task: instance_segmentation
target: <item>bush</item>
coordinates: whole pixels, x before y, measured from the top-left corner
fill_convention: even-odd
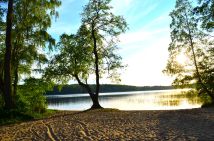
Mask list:
[[[26,79],[24,85],[20,86],[18,90],[18,93],[16,99],[17,103],[16,104],[19,111],[32,113],[34,112],[41,113],[45,112],[45,111],[47,107],[46,99],[43,94],[45,94],[46,91],[51,89],[52,87],[52,85],[45,82],[41,79],[29,78],[30,79]]]
[[[26,92],[18,93],[16,100],[17,98],[16,102],[16,106],[18,110],[18,111],[23,112],[29,112],[31,113],[36,112],[40,113],[44,112],[47,107],[46,102],[46,100],[44,96],[40,93],[25,91]]]

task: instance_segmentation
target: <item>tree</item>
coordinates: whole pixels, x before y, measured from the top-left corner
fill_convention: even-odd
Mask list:
[[[14,46],[13,51],[13,56],[12,60],[13,64],[13,95],[15,96],[17,92],[17,84],[21,74],[31,74],[32,64],[35,64],[35,62],[41,63],[45,63],[48,61],[47,60],[44,54],[39,52],[41,49],[46,47],[47,43],[49,44],[49,48],[51,48],[54,44],[55,46],[55,40],[47,33],[47,29],[51,26],[51,18],[52,16],[56,16],[57,18],[58,14],[56,10],[55,12],[56,7],[60,6],[61,2],[59,0],[49,1],[48,0],[42,1],[36,1],[38,2],[32,1],[23,0],[19,1],[16,1],[15,5],[14,20],[14,32],[16,37],[13,41]]]
[[[117,48],[116,44],[118,41],[118,36],[122,33],[126,31],[127,25],[123,17],[119,16],[115,16],[111,11],[112,8],[109,4],[111,0],[90,0],[88,4],[84,7],[84,11],[82,14],[82,25],[78,31],[77,35],[62,35],[59,44],[61,51],[61,53],[52,60],[48,70],[52,70],[50,74],[54,74],[53,70],[58,72],[56,76],[62,80],[62,76],[66,82],[71,78],[77,80],[78,84],[85,88],[89,94],[93,102],[92,108],[101,108],[98,99],[100,87],[100,79],[103,75],[108,73],[108,76],[112,78],[119,78],[116,76],[119,76],[117,72],[118,69],[123,67],[121,61],[121,57],[117,54],[115,52]],[[96,83],[95,81],[96,87],[94,91],[87,83],[88,79],[91,74],[95,75]]]
[[[12,35],[11,45],[12,45],[10,56],[10,61],[13,65],[10,68],[11,72],[10,73],[10,77],[11,85],[10,83],[11,90],[10,94],[13,100],[15,98],[17,91],[17,84],[21,77],[21,74],[31,74],[32,70],[32,65],[36,63],[40,64],[41,63],[47,62],[45,55],[41,52],[42,48],[45,48],[48,42],[50,48],[55,44],[55,40],[47,33],[47,29],[51,26],[51,20],[52,16],[58,16],[56,9],[56,7],[60,6],[61,2],[58,0],[50,0],[52,1],[46,0],[42,1],[24,0],[14,0],[13,8],[14,8],[13,12]],[[7,60],[0,58],[1,62],[5,62],[8,66]],[[4,43],[1,47],[4,53]],[[1,35],[1,39],[4,35],[4,30]],[[2,21],[0,25],[5,25]],[[2,0],[2,2],[7,2],[4,0]],[[4,83],[5,85],[9,83]],[[4,91],[1,92],[5,93]]]
[[[214,27],[214,8],[213,10],[214,6],[214,0],[198,0],[198,7],[197,5],[194,9],[194,11],[198,16],[199,14],[199,19],[202,23],[202,28],[204,28],[208,30],[212,30]]]
[[[96,88],[95,93],[92,99],[93,99],[93,104],[92,108],[95,108],[100,106],[98,100],[100,86],[100,82],[99,82],[102,70],[103,71],[105,71],[105,69],[109,70],[113,70],[117,68],[117,67],[121,67],[120,62],[114,62],[114,60],[120,60],[120,57],[116,56],[115,57],[112,50],[111,52],[112,47],[115,46],[115,38],[122,33],[126,31],[127,25],[124,19],[120,16],[116,16],[110,11],[112,7],[109,4],[111,0],[90,0],[88,4],[88,5],[85,6],[84,11],[82,14],[83,18],[82,17],[82,22],[86,25],[87,25],[89,30],[91,34],[91,38],[93,43],[93,48],[94,62],[95,70],[96,84]],[[113,60],[110,59],[106,62],[104,62],[105,55],[108,59],[108,53],[110,53]],[[109,35],[110,39],[110,42],[107,41],[106,46],[105,43],[105,34]],[[107,68],[101,68],[104,63],[107,63]]]
[[[213,32],[214,24],[214,0],[198,0],[198,7],[197,5],[194,9],[195,15],[197,15],[199,20],[201,24],[201,28],[202,28],[208,32],[208,34],[212,34],[210,36],[211,37],[213,38],[212,33]],[[210,46],[206,46],[206,51],[204,55],[205,56],[202,62],[200,62],[200,65],[203,71],[202,73],[202,77],[203,77],[206,84],[211,93],[214,94],[214,65],[213,61],[214,57],[214,49],[213,44],[208,45]]]
[[[206,73],[208,65],[205,61],[210,62],[211,57],[210,59],[206,54],[211,46],[212,48],[212,40],[209,35],[204,32],[200,27],[200,25],[198,22],[197,17],[194,13],[193,8],[191,4],[188,0],[177,0],[175,8],[170,14],[172,21],[170,25],[171,31],[171,42],[169,47],[169,51],[170,55],[165,72],[172,75],[176,76],[174,83],[176,85],[183,85],[196,84],[196,87],[199,93],[205,93],[210,96],[213,101],[214,99],[214,95],[212,89],[209,88],[210,82],[206,80]],[[178,55],[184,53],[189,60],[185,64],[179,64],[177,58]],[[213,73],[208,73],[211,74]]]

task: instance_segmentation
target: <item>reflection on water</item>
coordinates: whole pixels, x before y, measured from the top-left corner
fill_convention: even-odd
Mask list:
[[[135,92],[113,93],[104,93],[100,94],[100,98],[99,99],[102,106],[106,108],[116,108],[122,110],[161,110],[182,109],[186,109],[197,108],[201,107],[202,104],[200,100],[197,96],[193,95],[190,96],[183,93],[183,91],[179,90],[160,90],[158,91],[149,91]],[[70,110],[85,110],[90,108],[92,104],[90,97],[86,94],[79,94],[77,95],[67,95],[48,96],[48,107],[49,109]]]

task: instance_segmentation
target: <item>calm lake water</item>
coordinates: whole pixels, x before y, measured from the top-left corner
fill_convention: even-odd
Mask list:
[[[122,110],[162,110],[183,109],[188,109],[197,108],[201,107],[202,103],[198,97],[194,96],[189,97],[189,96],[183,94],[183,91],[187,91],[185,90],[155,90],[153,91],[142,91],[128,92],[106,93],[101,93],[99,98],[100,102],[101,105],[106,108],[116,108]],[[91,100],[88,94],[73,94],[71,95],[61,95],[47,96],[48,106],[49,109],[68,110],[85,110],[90,108],[92,104]]]

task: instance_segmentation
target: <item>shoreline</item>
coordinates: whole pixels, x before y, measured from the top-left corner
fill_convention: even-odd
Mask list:
[[[115,96],[120,95],[125,95],[140,94],[148,94],[156,92],[164,92],[175,91],[175,90],[180,92],[181,91],[187,91],[192,89],[186,88],[183,89],[169,89],[153,90],[146,90],[130,91],[126,91],[110,92],[102,92],[101,91],[100,96],[104,96],[115,95]],[[78,97],[89,97],[89,94],[87,93],[73,93],[69,94],[54,94],[44,95],[45,97],[50,98],[63,98]]]
[[[25,122],[9,125],[0,126],[0,140],[4,141],[5,140],[49,140],[210,140],[214,139],[214,107],[210,108],[201,108],[181,110],[166,110],[132,111],[122,111],[114,109],[91,110],[87,111],[59,111],[54,115],[48,118]]]

